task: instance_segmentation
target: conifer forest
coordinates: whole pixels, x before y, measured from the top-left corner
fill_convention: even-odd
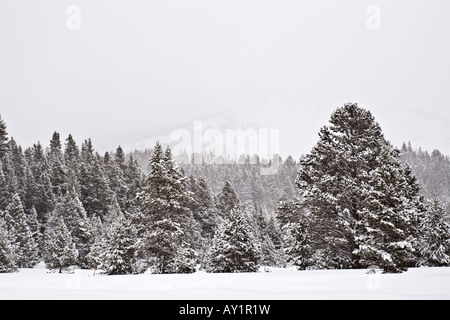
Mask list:
[[[362,269],[376,266],[386,273],[402,273],[413,267],[437,267],[450,265],[450,158],[436,149],[430,152],[406,142],[401,146],[393,146],[370,111],[353,102],[335,109],[318,133],[314,147],[298,159],[279,159],[279,170],[274,175],[260,175],[260,169],[264,161],[220,164],[177,163],[170,147],[157,142],[153,148],[126,153],[119,145],[115,151],[99,154],[95,149],[95,143],[88,138],[79,145],[73,136],[62,137],[55,131],[46,144],[38,142],[24,150],[8,129],[7,120],[0,117],[0,273],[15,273],[21,268],[32,268],[42,261],[50,272],[63,273],[73,266],[108,275],[140,274],[146,272],[165,274],[192,273],[202,269],[208,273],[255,272],[261,266],[294,267],[300,270],[337,269]]]

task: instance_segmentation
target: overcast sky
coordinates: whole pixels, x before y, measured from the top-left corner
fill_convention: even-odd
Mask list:
[[[446,0],[397,0],[393,1],[335,0],[161,0],[155,1],[121,0],[38,0],[0,0],[0,112],[7,125],[9,134],[25,147],[39,140],[46,146],[55,129],[65,138],[70,132],[79,141],[91,136],[95,148],[101,152],[132,144],[211,116],[219,117],[224,112],[239,112],[258,98],[282,96],[294,113],[284,112],[279,123],[280,139],[289,143],[284,152],[298,156],[309,151],[310,146],[300,137],[307,132],[314,136],[321,125],[325,125],[332,111],[347,102],[355,102],[371,111],[381,125],[387,139],[400,146],[402,141],[412,140],[413,146],[428,150],[439,149],[450,156],[450,2]],[[371,30],[367,25],[368,18],[372,20],[374,11],[366,11],[371,4],[380,9],[379,29]],[[72,20],[75,12],[66,10],[73,4],[80,10],[79,20]],[[290,131],[283,132],[283,126],[290,126]]]

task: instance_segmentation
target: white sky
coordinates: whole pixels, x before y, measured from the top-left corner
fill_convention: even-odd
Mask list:
[[[450,156],[450,2],[446,0],[306,0],[161,0],[155,1],[119,0],[0,0],[0,113],[7,124],[9,133],[25,147],[39,140],[46,146],[55,129],[65,138],[70,132],[79,141],[91,136],[96,150],[103,152],[153,137],[200,119],[226,112],[238,111],[250,101],[272,94],[287,97],[299,106],[295,113],[302,116],[302,106],[314,106],[323,117],[311,122],[309,109],[298,123],[299,131],[291,116],[286,114],[286,126],[291,126],[289,133],[280,137],[289,146],[284,151],[297,157],[309,151],[310,145],[303,144],[299,136],[307,132],[316,134],[320,125],[325,125],[331,111],[347,102],[356,102],[372,111],[388,139],[400,147],[402,141],[412,140],[413,145],[430,151],[437,148]],[[366,25],[368,5],[377,5],[381,10],[381,30],[369,30]],[[69,5],[78,5],[81,11],[81,30],[69,30],[66,25]]]

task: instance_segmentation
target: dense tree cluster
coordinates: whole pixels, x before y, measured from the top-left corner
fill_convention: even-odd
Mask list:
[[[1,120],[0,197],[0,272],[11,272],[21,268],[31,267],[43,260],[48,268],[60,272],[73,265],[83,268],[101,269],[105,274],[122,274],[139,273],[148,270],[157,273],[181,273],[194,272],[198,265],[210,266],[206,259],[223,226],[233,219],[249,221],[249,227],[242,231],[247,235],[233,245],[244,247],[255,246],[255,237],[262,241],[269,224],[268,215],[253,206],[246,209],[230,182],[225,183],[219,192],[213,193],[207,181],[203,177],[186,176],[184,170],[176,164],[168,147],[164,149],[159,143],[150,151],[148,164],[150,169],[144,173],[132,155],[125,155],[121,147],[114,152],[101,155],[95,152],[91,139],[86,139],[79,148],[72,135],[68,136],[63,146],[59,133],[55,132],[47,149],[38,143],[23,151],[13,138],[7,139],[6,125]],[[225,270],[230,272],[244,270],[248,262],[236,260]],[[256,270],[261,256],[255,253],[251,270]],[[258,215],[258,223],[254,222],[253,214]],[[266,258],[272,254],[266,250]]]
[[[107,153],[102,157],[94,150],[91,140],[85,140],[80,149],[70,134],[64,146],[57,131],[53,134],[49,147],[44,149],[40,142],[23,151],[13,138],[7,139],[6,124],[0,120],[0,219],[2,226],[0,239],[1,263],[3,271],[12,271],[18,268],[31,267],[43,259],[48,268],[61,272],[72,264],[86,269],[92,266],[88,256],[94,243],[106,233],[106,228],[118,208],[128,215],[137,210],[138,206],[135,196],[143,181],[141,171],[136,161],[131,157],[126,157],[120,146],[115,153]]]
[[[243,157],[245,160],[226,163],[205,163],[200,165],[196,164],[184,162],[178,165],[184,170],[186,175],[204,179],[209,186],[214,194],[218,194],[227,181],[231,184],[239,196],[241,202],[247,209],[253,207],[255,203],[266,211],[272,214],[276,209],[278,200],[284,194],[290,197],[294,196],[298,193],[295,182],[297,173],[297,167],[298,163],[290,156],[285,159],[279,158],[277,174],[269,175],[261,175],[262,170],[266,165],[264,161],[255,156],[256,161],[250,161],[250,157]],[[148,161],[152,150],[145,150],[143,151],[135,151],[131,154],[137,160],[144,172],[149,172]]]
[[[434,150],[430,153],[426,151],[422,151],[421,148],[414,150],[409,142],[408,144],[404,143],[401,148],[401,159],[403,163],[407,163],[410,167],[419,184],[421,190],[420,191],[426,198],[430,199],[437,197],[445,208],[447,216],[450,222],[450,160],[449,156],[445,156],[438,150]]]
[[[73,264],[83,268],[92,268],[111,275],[140,273],[149,270],[155,273],[192,273],[200,267],[210,272],[255,272],[260,265],[275,266],[294,265],[301,269],[340,268],[362,268],[377,265],[386,272],[401,272],[412,266],[445,266],[450,264],[450,231],[444,207],[449,202],[450,160],[436,151],[431,154],[413,150],[409,144],[397,150],[384,137],[380,127],[370,112],[353,104],[347,104],[331,114],[330,125],[320,129],[318,142],[309,154],[302,156],[297,164],[291,157],[280,159],[278,173],[271,175],[261,175],[262,161],[224,164],[176,164],[170,148],[157,143],[153,149],[125,154],[121,147],[101,155],[96,152],[90,139],[85,140],[80,148],[70,134],[63,145],[59,133],[54,133],[47,148],[38,143],[24,150],[8,135],[5,124],[0,117],[0,272],[13,272],[20,268],[32,267],[42,260],[49,269],[61,272]]]

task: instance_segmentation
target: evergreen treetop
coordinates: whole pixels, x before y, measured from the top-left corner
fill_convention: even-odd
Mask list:
[[[7,134],[6,125],[3,120],[0,114],[0,160],[3,158],[8,150],[8,149],[7,140],[8,142]]]

